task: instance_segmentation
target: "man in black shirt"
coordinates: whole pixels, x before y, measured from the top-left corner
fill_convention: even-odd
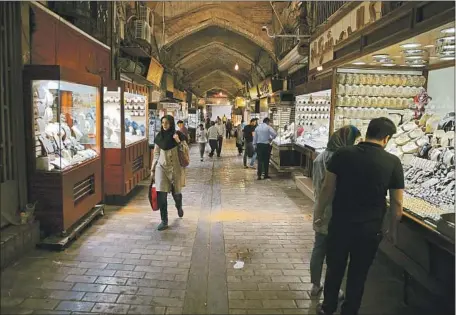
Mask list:
[[[254,118],[250,120],[250,124],[245,126],[243,130],[245,151],[244,149],[243,163],[245,168],[248,168],[247,161],[247,157],[251,158],[250,167],[253,168],[255,159],[256,158],[253,145],[253,137],[255,129],[256,129],[257,122],[258,121]]]
[[[366,141],[354,146],[339,149],[333,156],[329,162],[323,186],[317,204],[314,224],[318,226],[326,214],[324,212],[328,204],[332,201],[332,216],[329,224],[327,240],[327,269],[324,287],[324,299],[323,304],[317,307],[317,315],[331,315],[336,311],[338,302],[338,294],[345,271],[348,257],[350,257],[345,300],[342,306],[341,315],[357,315],[360,307],[366,278],[370,267],[374,259],[380,242],[382,238],[382,225],[387,206],[386,201],[386,194],[389,189],[392,222],[391,227],[393,234],[402,214],[402,206],[404,183],[403,169],[399,158],[384,151],[386,145],[396,131],[396,127],[392,121],[384,117],[371,120],[366,135]],[[391,236],[395,242],[395,235]]]

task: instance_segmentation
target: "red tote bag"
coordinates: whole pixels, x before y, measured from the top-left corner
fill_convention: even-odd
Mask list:
[[[153,211],[155,211],[159,210],[157,192],[155,184],[151,184],[149,187],[149,201]]]

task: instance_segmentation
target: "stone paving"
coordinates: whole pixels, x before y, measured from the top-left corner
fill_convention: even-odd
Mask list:
[[[227,142],[220,158],[198,160],[196,147],[191,148],[192,161],[187,174],[188,183],[184,191],[184,219],[178,219],[170,200],[170,229],[159,233],[155,229],[159,221],[159,213],[153,213],[148,204],[146,186],[142,186],[126,206],[108,207],[105,216],[95,222],[67,249],[59,253],[36,249],[1,274],[1,314],[264,314],[314,314],[318,301],[309,297],[310,283],[309,262],[313,238],[311,220],[312,202],[296,189],[292,179],[272,173],[272,180],[256,181],[256,171],[242,169],[242,158],[237,156],[233,142]],[[370,272],[361,314],[419,314],[419,312],[401,305],[401,282],[393,278],[383,266],[376,263]],[[245,264],[241,269],[233,268],[238,260]]]

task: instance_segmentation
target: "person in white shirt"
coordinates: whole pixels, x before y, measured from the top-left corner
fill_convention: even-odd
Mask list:
[[[199,146],[201,161],[202,163],[203,159],[207,141],[207,132],[204,128],[203,124],[200,124],[199,127],[196,132],[196,139]]]
[[[222,135],[219,130],[219,129],[215,124],[215,122],[211,122],[211,126],[208,130],[207,132],[207,136],[209,141],[209,144],[211,148],[211,152],[209,153],[209,157],[213,157],[214,153],[214,151],[218,150],[218,141],[219,137],[222,137]]]
[[[223,139],[226,134],[226,128],[224,124],[223,125],[222,120],[219,119],[216,126],[220,134],[217,140],[217,157],[220,157],[221,152],[223,143]]]

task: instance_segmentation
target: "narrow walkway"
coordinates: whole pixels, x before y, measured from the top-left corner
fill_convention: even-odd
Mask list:
[[[1,314],[217,314],[314,314],[317,301],[309,298],[310,283],[309,262],[313,238],[311,220],[312,202],[299,192],[291,179],[272,174],[273,180],[257,181],[255,171],[242,169],[242,158],[238,157],[233,142],[228,142],[223,149],[222,158],[199,161],[196,147],[192,147],[192,162],[188,170],[188,184],[184,191],[184,219],[179,219],[170,205],[170,229],[164,232],[155,231],[160,216],[150,210],[145,185],[125,207],[109,207],[105,216],[97,221],[64,252],[34,251],[1,274]],[[361,314],[419,314],[401,306],[401,284],[389,275],[383,267],[376,263],[372,269],[366,288],[366,293]],[[241,269],[234,269],[237,260],[245,263]]]

